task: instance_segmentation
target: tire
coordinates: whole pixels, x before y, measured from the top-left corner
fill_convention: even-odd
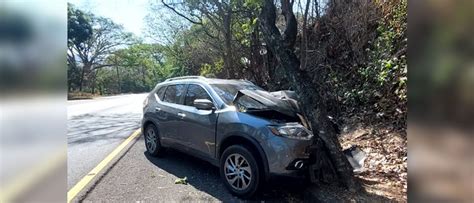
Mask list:
[[[163,148],[161,145],[157,127],[153,124],[149,124],[146,128],[144,134],[144,139],[146,148],[148,153],[153,156],[156,157],[162,154]]]
[[[230,192],[235,195],[239,197],[245,198],[249,198],[257,192],[262,181],[261,179],[262,175],[263,175],[259,166],[256,161],[255,157],[249,149],[243,146],[239,145],[234,145],[227,148],[223,153],[220,160],[220,174],[223,180],[225,185]]]

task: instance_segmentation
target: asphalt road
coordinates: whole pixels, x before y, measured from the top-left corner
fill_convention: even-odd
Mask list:
[[[143,135],[137,141],[129,150],[97,184],[89,194],[85,197],[84,202],[153,202],[157,201],[164,202],[213,202],[217,201],[234,202],[241,202],[239,198],[234,196],[227,191],[219,175],[218,168],[208,163],[193,157],[174,150],[167,150],[163,157],[151,157],[147,152],[144,144]],[[305,192],[306,185],[297,180],[280,178],[273,180],[265,186],[263,190],[252,199],[249,200],[255,201],[298,202],[305,201],[306,196]],[[188,185],[179,184],[175,184],[175,179],[187,177]]]
[[[142,115],[142,107],[146,94],[130,94],[107,97],[103,97],[90,100],[80,100],[68,101],[68,124],[67,134],[68,152],[68,190],[72,187],[92,169],[135,130],[139,128]]]

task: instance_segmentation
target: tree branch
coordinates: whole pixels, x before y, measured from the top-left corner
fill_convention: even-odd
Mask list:
[[[293,5],[293,1],[287,0],[281,0],[281,5],[282,13],[284,16],[286,21],[286,25],[284,33],[284,42],[283,42],[287,48],[293,49],[296,41],[297,33],[297,21],[292,9]]]
[[[171,10],[178,15],[184,18],[190,22],[194,24],[202,25],[202,22],[200,22],[193,20],[190,18],[181,13],[171,6],[165,3],[164,0],[161,0],[162,4],[166,7]]]

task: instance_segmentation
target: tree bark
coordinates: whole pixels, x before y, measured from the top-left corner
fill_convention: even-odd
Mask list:
[[[331,169],[334,170],[338,178],[339,182],[352,191],[360,189],[360,186],[353,176],[352,168],[345,156],[342,152],[342,148],[338,142],[335,130],[327,117],[326,111],[326,107],[322,101],[324,101],[318,92],[311,92],[315,89],[311,88],[312,80],[304,71],[300,70],[300,62],[294,52],[294,38],[296,38],[297,27],[293,24],[295,19],[289,0],[282,0],[282,10],[285,16],[287,23],[285,34],[283,37],[275,24],[276,20],[276,9],[273,0],[265,0],[260,17],[260,25],[263,35],[268,47],[274,54],[278,62],[286,72],[289,78],[290,84],[299,96],[299,101],[315,135],[315,143],[323,143],[326,152],[318,156],[322,156],[326,153],[329,158],[330,162],[327,162],[323,173],[330,173]],[[329,174],[323,174],[323,176],[332,176]],[[320,158],[325,160],[325,156]],[[318,150],[322,150],[320,146]]]
[[[226,77],[231,78],[235,77],[235,72],[234,75],[229,75],[233,72],[232,61],[233,57],[232,56],[232,46],[231,39],[232,41],[231,24],[231,10],[226,8],[223,14],[224,35],[225,52],[224,63],[224,68],[228,70],[228,75]]]
[[[83,64],[82,70],[80,84],[80,91],[83,91],[83,88],[88,86],[89,78],[92,66],[92,64],[88,62],[87,62]]]
[[[91,94],[95,94],[96,82],[96,78],[97,80],[96,76],[98,73],[100,69],[98,69],[94,71],[90,74],[91,78]]]
[[[121,82],[119,70],[119,66],[117,64],[116,66],[117,81],[117,83],[119,92],[117,93],[121,93],[122,92],[121,87]]]
[[[300,48],[300,59],[302,64],[301,65],[301,69],[305,70],[306,69],[307,59],[307,52],[308,48],[307,43],[307,35],[308,31],[307,26],[308,17],[308,13],[311,1],[312,0],[307,0],[306,4],[305,9],[303,20],[302,31],[302,38]]]

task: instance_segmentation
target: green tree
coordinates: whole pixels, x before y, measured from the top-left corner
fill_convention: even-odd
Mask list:
[[[81,73],[80,69],[77,65],[76,50],[80,50],[84,49],[84,43],[89,40],[92,36],[92,31],[91,20],[87,14],[80,10],[75,8],[71,3],[68,3],[67,12],[67,25],[68,29],[67,34],[68,49],[67,53],[68,81],[68,90],[71,90],[80,86],[79,81],[80,81]]]
[[[173,64],[173,60],[169,58],[163,46],[155,44],[149,44],[137,43],[126,48],[120,49],[114,52],[107,57],[106,62],[111,65],[103,68],[98,75],[98,86],[103,87],[101,92],[106,94],[128,92],[143,92],[150,91],[157,83],[161,82],[179,72]]]
[[[92,35],[90,38],[79,45],[73,43],[70,48],[72,54],[77,57],[79,62],[82,66],[79,83],[79,91],[82,91],[85,86],[93,93],[95,92],[95,70],[112,65],[113,64],[107,64],[105,60],[109,54],[123,46],[125,46],[133,43],[134,41],[132,34],[125,32],[122,26],[114,23],[114,22],[107,18],[93,16],[91,13],[89,15],[91,19],[92,31]]]

